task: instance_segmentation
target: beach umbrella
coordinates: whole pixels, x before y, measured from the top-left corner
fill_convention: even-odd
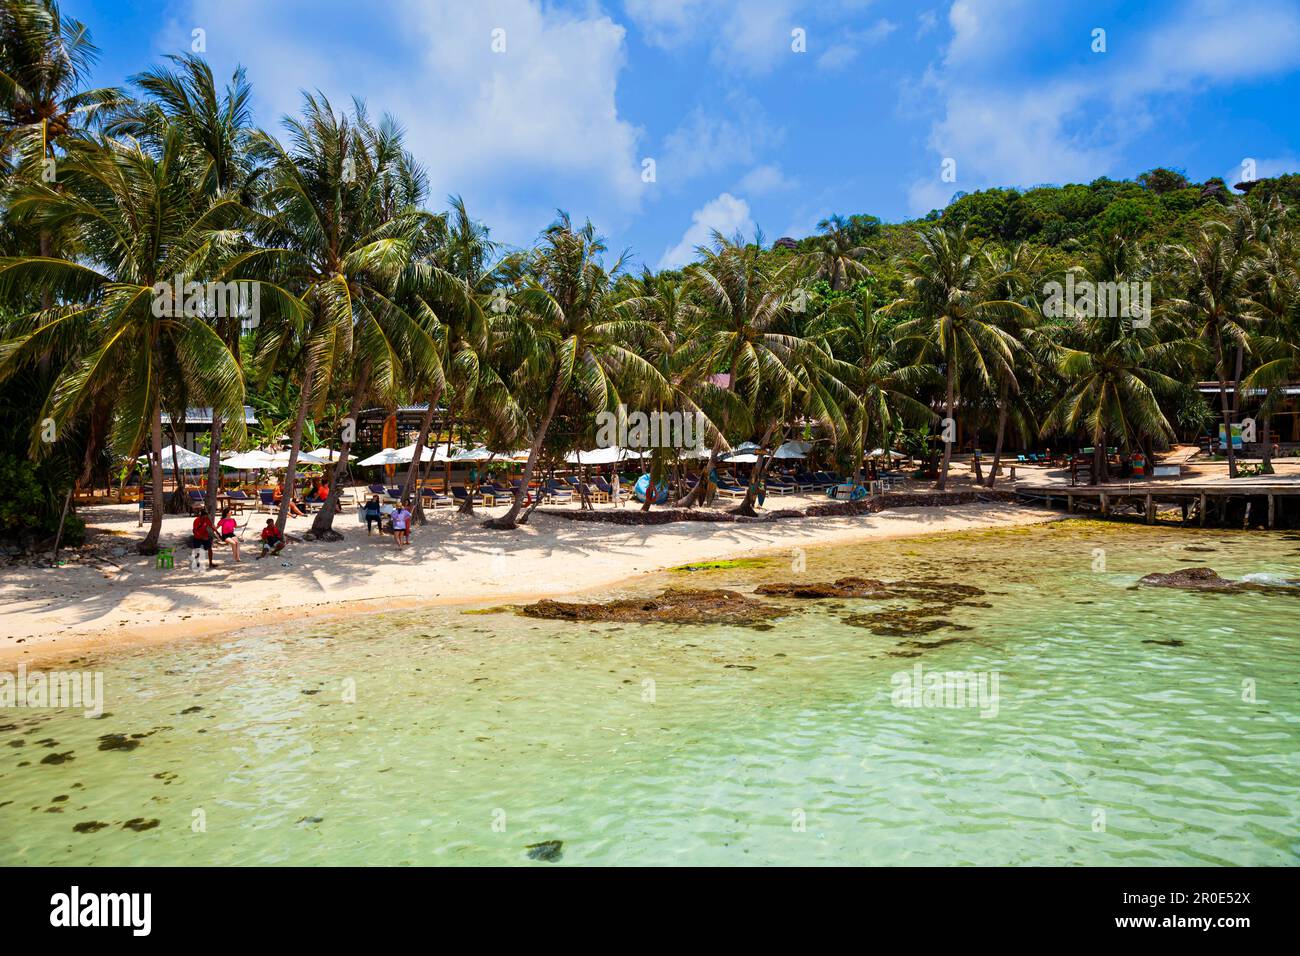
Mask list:
[[[288,467],[290,451],[281,451],[269,456],[270,462],[266,467],[274,469],[283,469]],[[328,462],[307,452],[299,451],[296,462],[296,466],[309,465],[321,465],[328,464]]]
[[[722,456],[722,460],[729,464],[745,463],[750,464],[758,463],[758,455],[751,453],[733,453]]]
[[[504,455],[492,451],[483,446],[480,446],[476,448],[460,451],[451,456],[449,460],[452,462],[474,462],[483,461],[493,458],[498,458],[509,457],[509,455]]]
[[[210,462],[209,458],[185,448],[174,445],[170,445],[162,449],[161,455],[163,471],[173,471],[173,461],[181,471],[199,470],[206,469]],[[144,461],[148,460],[149,455],[142,455],[139,460]]]
[[[586,451],[578,451],[569,453],[565,458],[566,462],[570,464],[591,465],[605,465],[620,462],[625,456],[625,450],[617,446],[602,447]]]
[[[271,455],[260,451],[253,451],[244,453],[236,453],[221,461],[222,467],[239,470],[261,470],[274,468],[275,466]]]
[[[804,459],[811,447],[811,443],[795,440],[786,442],[777,448],[772,457],[776,459]]]
[[[401,451],[393,448],[384,448],[379,452],[359,462],[360,467],[382,466],[387,467],[405,463],[409,465],[413,452],[407,448],[404,459]]]
[[[868,457],[875,458],[883,457],[887,456],[893,459],[903,459],[908,456],[895,450],[891,450],[887,452],[882,448],[876,448],[868,453]]]
[[[340,452],[322,446],[307,453],[321,459],[329,463],[333,463],[340,460]],[[357,456],[348,454],[347,461],[355,461]]]
[[[747,441],[737,446],[731,451],[730,455],[755,454],[762,451],[762,447],[755,443]]]
[[[396,450],[398,455],[402,456],[402,463],[409,463],[414,458],[415,452],[415,442]],[[433,450],[426,445],[421,451],[420,462],[425,463],[434,460],[435,455]]]

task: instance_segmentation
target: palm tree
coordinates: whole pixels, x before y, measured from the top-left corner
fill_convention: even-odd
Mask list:
[[[816,277],[824,279],[829,283],[832,290],[837,291],[847,288],[853,280],[866,277],[870,272],[861,260],[870,252],[865,246],[855,246],[849,230],[849,223],[842,216],[835,214],[819,222],[817,228],[824,234],[814,240],[814,250],[806,257]]]
[[[621,259],[607,270],[601,261],[606,247],[589,222],[576,230],[567,214],[563,214],[544,232],[540,246],[529,255],[527,281],[514,297],[522,319],[536,330],[533,348],[518,367],[519,394],[530,380],[545,404],[531,438],[529,456],[509,510],[502,517],[485,522],[488,527],[504,529],[515,528],[547,434],[562,399],[571,394],[591,412],[616,409],[620,383],[639,393],[667,392],[669,386],[655,365],[627,345],[630,341],[663,338],[653,325],[615,310],[611,294],[611,278],[621,269]]]
[[[300,400],[294,425],[277,527],[285,526],[308,411],[324,403],[336,374],[343,373],[349,385],[349,416],[354,423],[367,392],[392,393],[408,370],[426,371],[438,365],[437,348],[429,316],[413,317],[393,299],[397,280],[419,246],[430,217],[419,208],[424,176],[401,146],[401,130],[387,117],[376,127],[369,122],[363,104],[355,102],[353,115],[338,115],[324,97],[307,94],[302,118],[286,119],[291,149],[264,133],[255,134],[255,153],[269,165],[265,201],[269,211],[260,220],[258,234],[263,246],[233,260],[229,273],[261,275],[280,295],[303,303],[303,311],[286,311],[280,324],[260,330],[257,364],[263,378],[285,363],[302,362]],[[316,516],[311,530],[317,538],[336,539],[332,524],[347,467],[352,431],[345,430],[328,502]]]
[[[870,293],[864,291],[861,295],[833,300],[810,325],[809,332],[837,359],[851,368],[842,377],[853,389],[857,399],[851,405],[854,418],[850,430],[853,437],[854,483],[859,482],[864,453],[871,444],[878,444],[888,452],[894,437],[906,426],[927,423],[936,417],[929,407],[914,397],[935,378],[935,369],[931,366],[899,363],[892,330],[885,317],[875,308]]]
[[[1243,350],[1249,348],[1250,334],[1260,319],[1256,305],[1250,297],[1252,280],[1258,267],[1255,257],[1257,248],[1251,217],[1240,204],[1228,222],[1213,221],[1204,225],[1189,244],[1174,247],[1170,251],[1179,293],[1169,299],[1167,305],[1171,313],[1184,319],[1206,345],[1212,357],[1217,377],[1230,479],[1237,476],[1236,455],[1232,439],[1232,422],[1237,401],[1229,401],[1228,381],[1233,382],[1235,391],[1240,392],[1240,372],[1229,372],[1229,353],[1234,347]]]
[[[748,435],[753,429],[752,414],[764,390],[788,399],[799,387],[795,369],[802,357],[816,347],[809,339],[788,332],[789,318],[800,306],[793,298],[800,263],[794,258],[775,266],[763,256],[758,245],[733,241],[715,232],[712,246],[697,249],[703,261],[687,267],[686,274],[692,290],[704,304],[705,316],[694,336],[697,403],[708,410],[718,429],[705,473],[711,474],[729,436]],[[706,484],[703,480],[677,504],[689,507],[698,501]],[[779,422],[773,422],[759,445],[765,445]]]
[[[41,416],[53,419],[59,434],[97,395],[111,394],[116,411],[113,439],[117,450],[134,457],[146,438],[150,439],[153,518],[148,534],[138,547],[142,554],[157,550],[163,510],[162,439],[161,411],[170,395],[185,390],[229,416],[242,407],[244,388],[237,361],[205,316],[155,296],[155,284],[205,273],[223,253],[218,237],[239,221],[242,210],[232,198],[209,198],[196,189],[181,129],[172,126],[152,148],[132,139],[73,142],[63,166],[64,191],[33,183],[17,196],[14,204],[52,232],[80,236],[75,260],[28,256],[0,260],[0,295],[8,294],[19,283],[40,283],[68,304],[51,306],[34,317],[32,329],[0,345],[0,376],[5,376],[74,335],[86,342],[79,357],[60,370]],[[40,442],[33,436],[33,454],[40,451]]]
[[[250,151],[252,125],[250,104],[252,92],[242,68],[235,69],[223,94],[218,92],[210,66],[196,55],[166,57],[176,68],[157,66],[131,78],[146,94],[146,101],[123,104],[106,124],[108,134],[155,138],[162,129],[179,128],[195,165],[196,185],[202,194],[211,198],[232,197],[246,207],[257,205],[256,187],[260,170],[254,163]],[[213,409],[210,434],[207,508],[209,515],[214,515],[218,497],[210,491],[218,487],[224,423],[220,411]],[[249,318],[234,313],[212,318],[223,341],[239,361],[243,326]],[[244,233],[232,230],[225,240],[230,247],[249,247]]]
[[[931,227],[920,234],[921,251],[903,263],[905,294],[885,308],[885,313],[911,315],[896,330],[901,341],[911,340],[919,346],[918,357],[930,357],[943,367],[945,376],[944,454],[937,489],[945,490],[956,427],[957,383],[964,372],[975,379],[981,388],[990,388],[1012,377],[1017,353],[1023,348],[1006,324],[1017,319],[1031,321],[1034,313],[1023,304],[999,296],[996,276],[989,273],[986,262],[972,247],[965,225],[958,228]]]
[[[1262,471],[1273,474],[1271,423],[1272,413],[1284,399],[1283,386],[1300,381],[1300,258],[1297,254],[1295,235],[1290,229],[1272,228],[1263,246],[1253,299],[1258,304],[1262,319],[1260,330],[1253,338],[1251,348],[1262,363],[1242,381],[1246,392],[1265,391],[1260,410],[1262,425]]]
[[[1094,447],[1093,482],[1105,483],[1106,446],[1112,437],[1129,447],[1145,435],[1171,437],[1175,434],[1160,407],[1160,395],[1174,393],[1179,382],[1162,371],[1190,344],[1182,341],[1161,342],[1157,326],[1134,328],[1122,317],[1071,318],[1067,334],[1074,344],[1059,347],[1057,369],[1066,382],[1066,390],[1048,414],[1043,431],[1073,434],[1083,431],[1089,435]]]

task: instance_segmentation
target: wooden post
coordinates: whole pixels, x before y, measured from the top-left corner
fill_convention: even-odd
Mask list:
[[[1206,494],[1202,492],[1199,496],[1198,513],[1199,525],[1203,527],[1205,525],[1206,513]]]
[[[1067,495],[1067,513],[1074,513],[1074,495]]]
[[[1243,530],[1248,528],[1250,518],[1252,503],[1248,497],[1246,504],[1245,512],[1243,520]]]
[[[1153,499],[1152,495],[1148,493],[1145,497],[1145,524],[1153,524],[1153,514],[1154,510],[1153,503]]]
[[[1268,527],[1272,530],[1275,526],[1275,496],[1272,494],[1268,494]]]
[[[1107,493],[1103,492],[1100,495],[1100,509],[1103,516],[1109,516],[1109,497]]]
[[[1182,523],[1185,527],[1189,519],[1189,504],[1186,498],[1180,499],[1180,504],[1182,516]]]

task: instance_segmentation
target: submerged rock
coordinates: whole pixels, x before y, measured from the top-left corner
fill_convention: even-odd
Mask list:
[[[546,862],[555,862],[561,859],[563,840],[550,840],[525,846],[529,860],[530,859]]]
[[[889,599],[913,599],[954,604],[968,598],[983,596],[986,592],[979,587],[954,582],[934,580],[904,580],[888,582],[879,580],[850,576],[830,582],[791,582],[760,585],[755,592],[761,595],[806,599],[844,598]]]
[[[605,621],[639,623],[712,624],[751,625],[789,614],[789,609],[765,603],[728,589],[692,589],[668,587],[657,597],[621,599],[603,603],[579,603],[542,600],[530,605],[517,606],[517,612],[528,617],[557,620],[582,621]]]

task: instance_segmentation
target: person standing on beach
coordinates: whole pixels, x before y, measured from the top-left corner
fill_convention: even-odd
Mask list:
[[[409,525],[411,514],[404,501],[397,506],[391,516],[392,527],[396,544],[400,548],[410,543],[409,532]]]
[[[621,508],[623,503],[621,497],[621,482],[618,470],[614,469],[612,474],[610,483],[611,487],[611,496],[613,505]]]
[[[192,529],[191,546],[196,549],[202,548],[207,552],[208,568],[215,567],[216,563],[213,559],[213,542],[218,533],[218,529],[207,512],[203,511],[194,520]]]

